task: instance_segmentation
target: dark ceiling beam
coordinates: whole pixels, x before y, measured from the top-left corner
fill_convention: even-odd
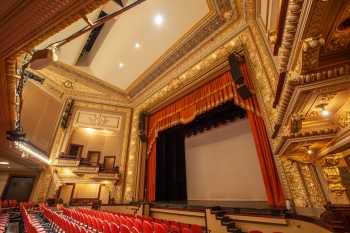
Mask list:
[[[115,0],[113,1],[122,7],[124,7],[124,5],[122,1],[123,0]]]

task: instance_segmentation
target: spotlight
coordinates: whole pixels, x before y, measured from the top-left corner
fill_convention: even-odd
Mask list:
[[[307,153],[311,155],[312,153],[313,155],[313,152],[310,148],[309,150],[308,148]]]

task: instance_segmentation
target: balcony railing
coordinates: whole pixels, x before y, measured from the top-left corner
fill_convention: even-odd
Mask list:
[[[56,159],[53,163],[53,165],[60,167],[68,167],[73,168],[71,172],[78,173],[89,173],[102,174],[98,176],[106,177],[106,178],[110,177],[113,179],[115,179],[119,177],[119,168],[118,166],[110,167],[106,167],[105,164],[95,163],[97,162],[92,162],[85,158],[82,158],[75,156],[63,154],[60,154],[59,158]]]

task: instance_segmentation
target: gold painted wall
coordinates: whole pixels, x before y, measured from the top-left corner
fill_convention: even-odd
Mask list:
[[[71,196],[73,189],[73,185],[65,185],[61,187],[60,196],[59,194],[59,199],[62,199],[64,204],[69,204]]]
[[[98,198],[98,196],[100,184],[76,184],[75,187],[74,191],[73,198]]]

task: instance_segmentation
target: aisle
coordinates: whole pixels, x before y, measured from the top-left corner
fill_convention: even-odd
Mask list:
[[[18,222],[13,222],[15,223],[9,223],[9,226],[6,232],[7,233],[19,233],[19,226]]]

